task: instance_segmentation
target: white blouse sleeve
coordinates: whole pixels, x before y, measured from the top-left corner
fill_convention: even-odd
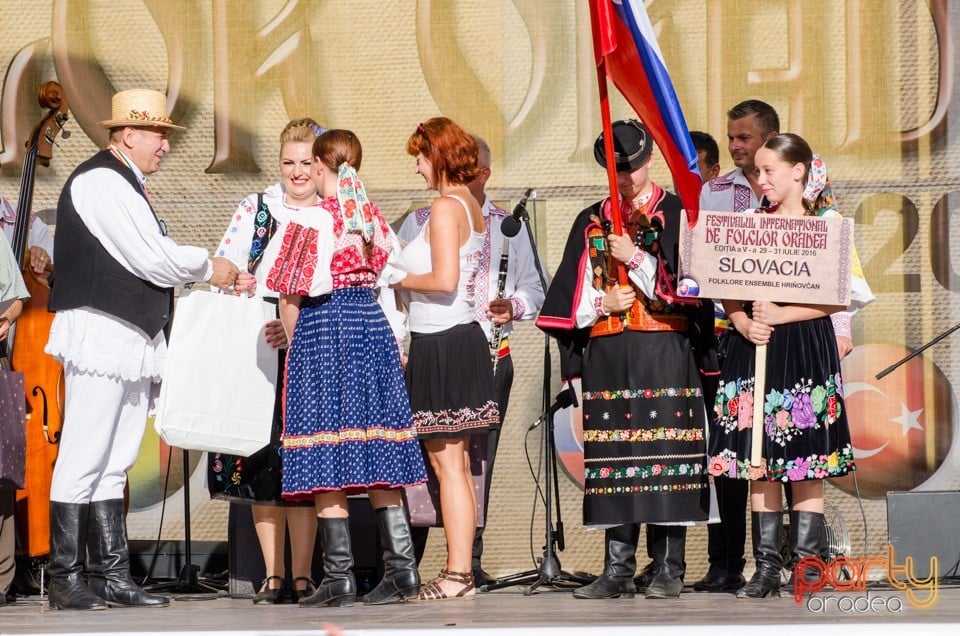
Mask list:
[[[857,311],[875,300],[875,297],[864,276],[857,249],[854,244],[852,252],[851,265],[851,293],[850,304],[846,310],[851,316]],[[834,217],[841,217],[842,215],[834,209],[827,209],[822,214],[823,216]]]
[[[398,341],[402,341],[407,334],[409,329],[407,313],[400,308],[396,290],[386,287],[381,287],[379,290],[378,301],[389,323],[395,337]]]
[[[49,226],[35,215],[30,218],[29,235],[28,237],[29,247],[40,247],[47,253],[52,263],[53,261],[54,242]]]
[[[256,195],[251,195],[241,201],[228,226],[215,252],[216,255],[226,258],[232,262],[243,271],[247,270],[250,250],[253,238],[257,199]]]
[[[398,232],[398,237],[402,245],[404,246],[415,238],[419,234],[421,227],[418,223],[418,215],[429,213],[429,206],[424,213],[423,208],[410,212],[404,219]]]
[[[379,275],[377,284],[381,287],[387,287],[402,280],[407,276],[408,272],[402,256],[402,249],[398,237],[388,225],[384,224],[386,230],[384,239],[389,246],[389,256],[385,266]]]
[[[875,297],[864,276],[862,268],[856,248],[854,246],[852,258],[851,287],[851,303],[847,311],[853,313],[874,301]]]
[[[655,257],[642,250],[637,247],[637,252],[630,263],[639,263],[635,268],[628,264],[627,268],[628,276],[631,282],[650,299],[656,299],[655,290],[657,270],[657,261]]]
[[[602,301],[604,293],[594,288],[592,282],[592,273],[589,259],[584,259],[585,265],[582,273],[581,292],[576,312],[576,328],[587,328],[595,324],[599,317],[598,311],[598,307]]]
[[[507,245],[511,253],[511,261],[508,268],[507,289],[507,296],[511,299],[514,309],[513,320],[527,320],[535,318],[544,301],[545,295],[541,284],[536,262],[537,256],[533,250],[526,232],[522,232],[517,236],[509,240]]]

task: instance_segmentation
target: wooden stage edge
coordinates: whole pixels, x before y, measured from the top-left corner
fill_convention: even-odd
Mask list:
[[[845,636],[911,636],[915,634],[957,634],[960,627],[960,587],[940,588],[936,602],[929,609],[919,609],[910,604],[904,593],[886,589],[840,593],[819,593],[799,604],[791,598],[742,600],[727,594],[692,593],[688,590],[675,600],[616,599],[593,601],[573,599],[569,592],[543,590],[526,597],[519,588],[481,594],[471,599],[369,607],[358,604],[350,608],[302,608],[290,605],[254,606],[249,599],[173,600],[168,608],[144,609],[111,609],[93,612],[52,611],[44,601],[28,598],[0,608],[0,636],[85,634],[182,636],[232,634],[283,636],[326,633],[359,636],[426,633],[503,635],[548,636],[656,633],[660,636],[697,635],[719,626],[740,633],[763,626],[782,628],[810,629],[811,624],[842,625]]]

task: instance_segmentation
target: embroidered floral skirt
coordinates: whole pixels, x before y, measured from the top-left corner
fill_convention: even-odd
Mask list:
[[[585,526],[633,523],[671,523],[707,521],[709,512],[709,490],[705,467],[706,440],[706,415],[701,387],[688,338],[679,332],[627,332],[591,339],[585,349],[582,375],[585,478],[583,513]]]
[[[839,357],[834,330],[829,318],[777,325],[767,347],[767,370],[764,403],[764,429],[763,458],[759,467],[750,468],[754,391],[755,347],[734,330],[726,334],[727,353],[717,394],[710,443],[709,473],[736,478],[788,482],[841,476],[855,469],[851,440],[844,407]]]
[[[301,499],[326,491],[362,492],[374,488],[397,488],[425,482],[426,474],[403,380],[398,347],[387,320],[369,288],[346,288],[318,298],[304,298],[287,358],[284,430],[282,441],[282,486],[284,499]]]
[[[412,334],[408,363],[406,369],[406,382],[419,438],[450,438],[469,434],[499,423],[499,418],[494,379],[488,346],[482,328],[476,322],[456,326],[441,332]]]
[[[248,457],[244,457],[222,453],[208,453],[208,489],[212,498],[230,501],[236,503],[262,505],[312,505],[312,502],[292,502],[283,500],[281,494],[281,450],[283,371],[285,360],[285,351],[281,350],[279,354],[279,371],[277,381],[277,395],[271,432],[271,441],[267,446]]]

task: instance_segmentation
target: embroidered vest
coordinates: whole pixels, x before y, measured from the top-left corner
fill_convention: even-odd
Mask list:
[[[637,298],[627,312],[599,318],[590,331],[590,338],[619,334],[625,329],[636,331],[686,331],[688,326],[686,314],[670,313],[670,307],[659,300],[653,300],[637,289]],[[606,236],[610,233],[609,220],[599,224],[592,225],[587,229],[588,253],[593,274],[592,281],[595,289],[606,292],[619,284],[617,278],[617,261],[610,255]],[[656,256],[659,249],[659,236],[661,228],[655,222],[648,224],[635,224],[634,243],[649,254]],[[655,209],[661,197],[655,194],[645,207],[637,212],[636,216],[644,216],[647,209]],[[609,200],[602,207],[606,216],[609,205]]]

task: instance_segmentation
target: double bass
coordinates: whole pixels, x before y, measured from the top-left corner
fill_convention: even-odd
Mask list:
[[[10,359],[12,368],[24,374],[26,397],[26,437],[25,488],[17,492],[17,506],[15,515],[20,553],[29,557],[41,557],[50,553],[49,499],[53,468],[58,452],[58,445],[63,418],[63,368],[44,349],[54,315],[47,310],[50,288],[45,277],[36,274],[29,265],[28,242],[36,165],[49,166],[54,143],[68,118],[65,92],[57,82],[49,81],[40,86],[38,100],[46,114],[33,130],[27,143],[19,192],[14,237],[11,247],[18,262],[23,265],[23,277],[30,295],[17,322]],[[70,135],[66,130],[63,139]]]

